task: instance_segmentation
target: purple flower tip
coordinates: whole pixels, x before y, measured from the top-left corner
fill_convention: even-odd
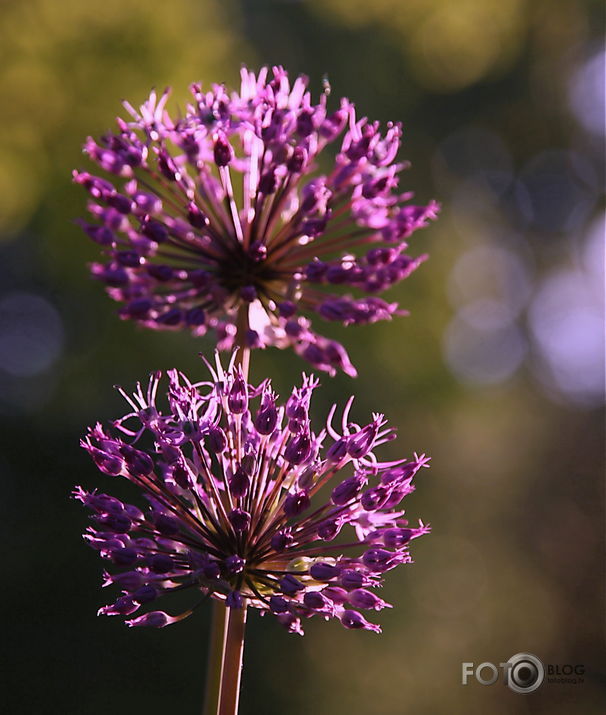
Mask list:
[[[126,621],[127,625],[131,627],[144,626],[157,628],[161,628],[174,622],[174,618],[171,617],[163,611],[153,611],[147,613],[132,620]]]
[[[377,633],[381,633],[381,626],[368,622],[359,612],[351,610],[345,610],[342,614],[340,619],[342,624],[347,628],[352,629],[363,629],[373,631]]]

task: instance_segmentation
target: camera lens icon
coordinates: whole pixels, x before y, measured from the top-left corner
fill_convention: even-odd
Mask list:
[[[524,653],[520,653],[511,657],[507,662],[509,666],[507,678],[507,684],[510,689],[517,693],[529,693],[535,691],[543,682],[545,674],[544,667],[541,661],[535,655]]]

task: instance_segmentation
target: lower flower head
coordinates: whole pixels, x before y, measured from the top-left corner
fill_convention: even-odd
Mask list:
[[[395,436],[379,413],[365,426],[348,421],[352,400],[346,405],[338,432],[333,426],[334,407],[323,430],[314,433],[309,417],[309,402],[318,382],[304,375],[301,388],[295,388],[284,406],[280,406],[268,380],[257,386],[247,384],[233,359],[225,371],[218,360],[210,381],[193,383],[176,370],[168,371],[167,405],[161,408],[157,399],[161,373],[152,374],[145,390],[140,384],[131,396],[122,391],[131,410],[107,429],[99,424],[90,429],[82,444],[102,472],[111,477],[124,477],[138,487],[149,505],[144,509],[104,493],[77,488],[73,495],[93,512],[84,539],[116,570],[105,574],[105,584],[120,588],[118,599],[99,610],[100,614],[129,616],[128,624],[162,627],[187,617],[200,602],[210,596],[235,609],[246,604],[272,614],[291,632],[302,632],[301,617],[338,618],[345,627],[380,631],[380,627],[366,620],[357,609],[378,610],[389,605],[370,590],[381,585],[384,572],[412,560],[408,550],[410,541],[430,530],[424,523],[412,528],[397,507],[405,495],[413,491],[413,475],[430,461],[424,455],[392,462],[379,462],[374,451]],[[190,609],[174,617],[158,610],[139,612],[173,592],[186,589],[199,596]]]

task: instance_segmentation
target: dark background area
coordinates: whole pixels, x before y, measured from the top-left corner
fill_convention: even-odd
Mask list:
[[[331,101],[347,95],[369,118],[404,122],[402,157],[413,161],[401,184],[423,203],[434,197],[443,204],[440,220],[411,239],[412,254],[430,252],[430,261],[389,295],[411,311],[410,317],[358,329],[325,329],[345,341],[361,377],[323,376],[314,411],[317,425],[333,402],[357,393],[356,414],[361,421],[371,410],[384,412],[400,434],[387,450],[394,458],[417,451],[433,456],[406,505],[409,517],[431,522],[433,533],[414,544],[415,564],[389,573],[383,596],[396,607],[381,613],[382,635],[346,631],[337,622],[308,621],[304,639],[286,634],[273,619],[251,614],[246,648],[241,715],[334,715],[600,713],[604,702],[604,421],[603,417],[604,83],[603,7],[601,2],[530,0],[374,0],[244,1],[28,0],[0,3],[0,112],[0,388],[3,570],[2,713],[199,713],[205,672],[210,610],[164,630],[129,630],[118,619],[96,618],[96,610],[112,598],[101,590],[101,560],[80,539],[86,513],[68,497],[74,484],[111,489],[77,444],[88,424],[122,415],[122,402],[111,385],[131,385],[154,369],[176,366],[194,376],[204,372],[196,353],[213,349],[211,343],[182,334],[145,332],[117,319],[116,308],[86,271],[97,250],[72,221],[84,214],[85,196],[71,181],[71,168],[89,168],[80,150],[84,139],[111,127],[123,97],[139,105],[152,87],[174,86],[173,107],[183,102],[191,81],[237,83],[240,65],[283,64],[291,74],[306,73],[317,96],[325,72],[332,86]],[[535,654],[545,663],[585,665],[583,684],[546,684],[533,694],[516,695],[503,686],[461,685],[461,661],[500,663],[521,650]],[[270,350],[254,355],[252,378],[271,376],[283,396],[307,366],[292,354]]]

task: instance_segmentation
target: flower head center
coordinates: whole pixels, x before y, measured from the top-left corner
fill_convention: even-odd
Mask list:
[[[219,282],[228,293],[240,295],[244,300],[253,300],[258,296],[271,297],[276,295],[277,282],[284,283],[283,276],[284,272],[272,262],[267,259],[264,252],[253,249],[245,250],[241,244],[236,244],[219,265],[217,272],[217,278]]]

